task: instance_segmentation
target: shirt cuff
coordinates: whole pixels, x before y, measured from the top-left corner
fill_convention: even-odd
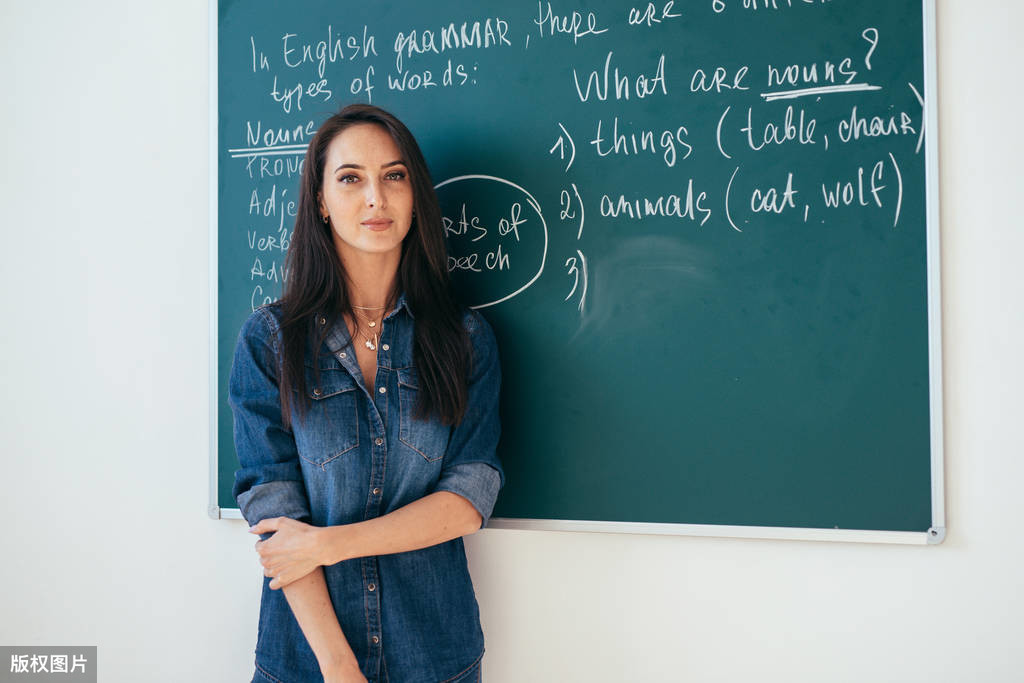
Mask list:
[[[309,523],[311,518],[306,499],[306,494],[303,482],[291,481],[272,481],[256,485],[235,497],[242,515],[251,527],[263,519],[275,517],[288,517]],[[271,536],[272,532],[259,535],[264,541]]]
[[[487,524],[496,501],[501,484],[499,472],[493,467],[483,462],[471,462],[451,466],[445,470],[435,490],[440,491],[447,491],[460,495],[469,501],[481,516],[481,528]]]

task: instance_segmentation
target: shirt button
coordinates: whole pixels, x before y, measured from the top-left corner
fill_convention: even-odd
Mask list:
[[[381,491],[381,489],[375,487],[372,491],[373,495],[380,495]]]
[[[380,641],[379,637],[375,635],[376,636],[372,636],[372,641],[374,644],[378,644]]]
[[[326,324],[326,320],[325,317],[320,317],[319,319],[319,323],[320,325],[324,325]]]
[[[315,396],[320,396],[321,394],[322,393],[320,388],[314,388],[313,392]]]
[[[379,446],[383,444],[384,442],[385,441],[381,438],[379,437],[375,439],[375,444]]]
[[[372,592],[375,591],[376,587],[374,583],[371,583],[367,585],[368,591]]]
[[[383,343],[382,348],[384,351],[388,351],[390,347],[389,346],[388,344],[384,344]]]
[[[380,387],[379,389],[379,393],[383,394],[386,393],[386,388],[384,387]]]
[[[347,356],[348,355],[344,352],[342,352],[339,354],[341,358],[346,358]]]

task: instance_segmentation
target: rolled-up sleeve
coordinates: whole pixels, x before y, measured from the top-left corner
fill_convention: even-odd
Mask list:
[[[309,522],[311,518],[308,499],[292,432],[283,426],[278,384],[277,343],[277,326],[266,310],[258,309],[245,321],[239,334],[229,380],[228,401],[234,416],[234,443],[240,466],[235,475],[232,492],[246,521],[251,525],[263,519],[282,516]],[[260,534],[265,539],[272,534]]]
[[[504,473],[496,451],[500,433],[499,403],[501,372],[497,345],[492,329],[480,313],[473,311],[468,315],[467,326],[472,344],[472,359],[470,371],[467,408],[463,419],[454,429],[444,459],[441,475],[435,490],[449,491],[466,498],[481,515],[483,527],[488,522],[500,489],[504,484]]]

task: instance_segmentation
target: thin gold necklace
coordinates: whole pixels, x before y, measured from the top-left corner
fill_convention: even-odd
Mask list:
[[[368,325],[371,329],[372,339],[363,331],[357,320],[355,321],[357,331],[365,340],[364,345],[371,350],[376,350],[377,346],[379,342],[379,338],[376,330],[378,323],[373,319],[360,312],[362,310],[375,310],[382,311],[386,307],[373,307],[353,306],[353,312],[359,317],[366,321]]]

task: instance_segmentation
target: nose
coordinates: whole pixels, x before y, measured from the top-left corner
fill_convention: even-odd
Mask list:
[[[371,179],[366,185],[366,193],[365,200],[368,207],[383,209],[386,204],[383,184],[378,179]]]

